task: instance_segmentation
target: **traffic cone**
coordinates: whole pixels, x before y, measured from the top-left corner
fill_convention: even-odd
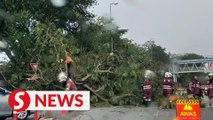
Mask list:
[[[39,116],[38,111],[35,111],[34,114],[34,120],[38,120],[39,118]]]
[[[62,110],[61,115],[64,116],[65,116],[65,110]]]
[[[15,111],[13,111],[13,120],[18,120],[17,117],[17,112]]]

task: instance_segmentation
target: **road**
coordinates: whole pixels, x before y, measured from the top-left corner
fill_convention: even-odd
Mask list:
[[[174,110],[176,109],[160,109],[157,107],[152,106],[147,108],[141,107],[120,107],[100,108],[93,108],[89,111],[82,112],[82,111],[67,112],[64,116],[61,116],[61,112],[58,111],[52,112],[52,119],[46,119],[47,120],[174,120],[176,111]],[[213,108],[201,108],[201,120],[212,120],[213,118]],[[33,120],[33,115],[31,115],[29,120]],[[44,114],[40,112],[39,115]],[[45,119],[41,119],[44,120],[46,120]]]
[[[66,112],[64,116],[61,115],[61,111],[53,111],[51,117],[53,119],[46,119],[47,120],[174,120],[174,119],[176,115],[176,110],[174,109],[160,109],[154,105],[151,105],[151,106],[147,108],[143,107],[118,107],[98,108],[91,108],[91,110],[89,111],[80,111]],[[207,107],[205,108],[201,108],[200,113],[201,111],[201,120],[213,120],[213,107]],[[31,115],[29,120],[33,120],[33,115]],[[43,112],[39,112],[39,115],[46,114]],[[204,98],[204,101],[208,99],[206,98]],[[9,119],[7,120],[11,120],[13,119]],[[41,119],[41,120],[45,120],[45,119]]]

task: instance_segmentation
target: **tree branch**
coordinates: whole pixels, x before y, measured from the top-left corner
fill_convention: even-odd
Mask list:
[[[82,78],[83,79],[76,81],[78,82],[82,82],[86,81],[90,76],[91,78],[91,75],[86,75],[86,76]]]
[[[112,97],[112,101],[117,100],[119,100],[126,97],[133,97],[137,96],[129,93],[127,94],[123,94],[119,96],[117,96],[113,98]]]
[[[105,87],[103,86],[101,87],[95,91],[96,93],[100,91]]]
[[[105,70],[99,70],[100,73],[114,73],[110,70],[113,68],[109,67],[109,69]]]
[[[102,64],[99,63],[96,68],[98,69],[98,72],[103,73],[114,73],[111,71],[112,67],[110,67],[106,70],[100,70],[99,68]]]
[[[15,89],[16,89],[18,88],[8,82],[2,72],[1,70],[0,73],[2,76],[5,82],[6,82]]]
[[[28,80],[34,80],[43,79],[43,77],[36,74],[27,74],[26,75],[30,77],[26,79]]]
[[[100,99],[105,102],[108,102],[108,100],[104,98],[98,94],[97,94],[95,90],[94,90],[86,84],[82,85],[89,90],[94,94]]]

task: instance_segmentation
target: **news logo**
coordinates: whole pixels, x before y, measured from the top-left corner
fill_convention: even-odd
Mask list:
[[[90,110],[90,92],[88,91],[32,91],[14,90],[10,95],[8,101],[8,103],[12,110],[19,112],[21,111],[30,110]]]
[[[10,95],[8,99],[9,99],[8,102],[9,105],[12,110],[16,110],[17,112],[24,111],[29,107],[30,103],[30,98],[29,94],[25,91],[21,90],[16,90],[14,91],[10,94]]]

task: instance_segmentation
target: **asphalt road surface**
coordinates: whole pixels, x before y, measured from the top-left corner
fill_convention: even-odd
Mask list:
[[[64,116],[61,115],[61,111],[53,111],[48,119],[43,118],[39,120],[174,120],[176,116],[176,110],[174,109],[160,109],[154,105],[151,105],[151,106],[147,108],[143,107],[119,107],[99,108],[91,108],[91,110],[89,111],[78,111],[66,112]],[[213,107],[207,107],[205,108],[201,108],[200,112],[201,116],[201,120],[213,120]],[[29,120],[34,120],[33,117],[35,116],[31,115],[29,118]],[[40,110],[39,115],[43,115],[46,113],[41,111]],[[203,99],[206,104],[208,99],[206,97]],[[12,118],[11,118],[7,120],[12,120]]]
[[[89,111],[80,111],[66,112],[64,116],[61,116],[61,112],[57,111],[54,111],[49,119],[44,118],[39,120],[174,120],[176,113],[175,109],[160,109],[157,107],[152,106],[147,108],[141,107],[120,107],[100,108],[93,108]],[[213,120],[213,108],[201,108],[201,120]],[[31,115],[29,119],[29,120],[33,120],[33,115]],[[40,115],[45,113],[42,112],[38,113],[40,114]],[[11,118],[7,120],[12,120]]]

